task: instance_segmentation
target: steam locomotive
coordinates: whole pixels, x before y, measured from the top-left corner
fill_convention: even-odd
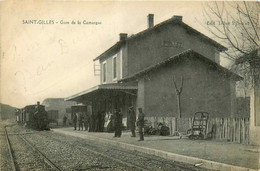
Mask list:
[[[40,104],[38,101],[36,105],[28,105],[21,109],[19,109],[16,111],[16,115],[17,121],[19,124],[24,125],[29,128],[37,130],[49,130],[49,126],[48,115],[46,111],[45,110],[45,106],[41,105]]]

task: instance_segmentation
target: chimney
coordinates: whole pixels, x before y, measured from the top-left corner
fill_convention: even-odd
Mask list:
[[[173,18],[174,20],[182,22],[182,16],[180,16],[174,15]]]
[[[147,17],[147,24],[148,28],[150,28],[154,26],[154,14],[149,14]]]
[[[39,100],[38,102],[37,100],[37,105],[36,107],[39,111],[40,104]]]
[[[128,39],[127,38],[127,33],[121,33],[119,34],[120,40],[121,41]]]

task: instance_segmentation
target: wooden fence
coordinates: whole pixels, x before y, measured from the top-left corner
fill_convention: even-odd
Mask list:
[[[249,118],[209,118],[207,131],[209,132],[213,130],[213,139],[220,140],[226,140],[232,142],[240,143],[245,144],[249,144]],[[165,123],[170,129],[171,136],[176,130],[175,123],[175,118],[173,117],[146,117],[147,120],[151,122],[151,125],[155,128],[157,127],[158,123]],[[179,132],[185,134],[189,128],[190,130],[192,126],[192,119],[194,118],[182,118],[177,120],[178,124]]]

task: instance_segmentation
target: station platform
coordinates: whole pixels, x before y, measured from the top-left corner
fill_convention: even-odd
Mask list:
[[[137,132],[137,137],[131,137],[131,133],[128,131],[123,131],[121,138],[114,138],[114,133],[104,133],[81,131],[76,130],[75,132],[73,127],[69,127],[67,128],[60,128],[52,129],[53,132],[82,138],[90,139],[95,141],[113,145],[116,145],[130,150],[134,150],[157,156],[162,157],[168,160],[178,161],[195,165],[201,167],[216,170],[233,171],[239,171],[260,170],[260,147],[256,146],[237,144],[229,142],[218,141],[208,140],[191,140],[182,136],[181,140],[180,137],[168,136],[145,136],[143,141],[138,141],[139,137]]]

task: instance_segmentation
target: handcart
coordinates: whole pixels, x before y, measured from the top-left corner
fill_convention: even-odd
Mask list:
[[[206,139],[207,137],[207,130],[209,115],[207,112],[196,112],[194,115],[193,120],[193,124],[191,129],[186,132],[190,132],[189,139]]]

